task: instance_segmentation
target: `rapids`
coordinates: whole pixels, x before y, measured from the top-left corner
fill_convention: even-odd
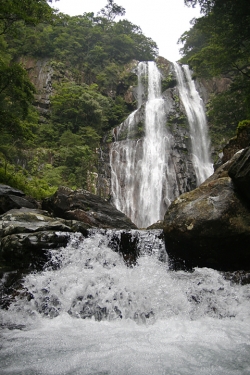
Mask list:
[[[51,259],[42,272],[33,273],[24,277],[22,292],[16,296],[8,310],[0,310],[1,326],[0,374],[49,375],[109,375],[246,375],[250,374],[250,285],[238,285],[227,279],[219,272],[208,268],[196,269],[191,273],[170,271],[163,240],[159,238],[157,231],[131,231],[132,237],[137,239],[140,256],[135,264],[128,267],[120,253],[112,250],[111,241],[112,231],[93,231],[89,238],[84,238],[79,234],[71,235],[71,240],[67,247],[51,251]]]

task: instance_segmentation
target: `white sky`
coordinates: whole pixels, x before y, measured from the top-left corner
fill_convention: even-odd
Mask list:
[[[127,19],[135,25],[140,26],[145,36],[152,38],[157,43],[159,50],[159,55],[162,56],[171,61],[176,61],[182,56],[178,53],[181,46],[176,44],[181,35],[191,27],[190,22],[192,18],[201,16],[200,15],[198,7],[194,9],[184,6],[184,0],[117,0],[114,2],[126,9],[126,15],[122,19]],[[92,12],[96,13],[107,4],[107,0],[61,0],[53,3],[53,6],[62,12],[69,15],[81,15],[86,12]]]

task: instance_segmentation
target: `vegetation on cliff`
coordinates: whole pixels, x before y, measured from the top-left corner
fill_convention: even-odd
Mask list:
[[[77,187],[87,188],[91,183],[91,176],[95,171],[97,160],[96,148],[103,133],[121,122],[134,108],[134,103],[125,99],[124,95],[131,84],[135,82],[136,76],[125,66],[133,60],[153,60],[157,54],[157,47],[154,41],[144,35],[139,27],[125,19],[115,22],[115,17],[125,15],[125,9],[112,1],[108,0],[106,6],[96,15],[89,13],[74,17],[55,12],[48,4],[46,0],[12,1],[8,0],[0,5],[0,126],[1,130],[0,149],[0,181],[17,187],[37,197],[42,197],[52,193],[60,183],[72,188]],[[25,59],[47,60],[53,71],[53,77],[48,109],[43,116],[33,105],[34,101],[35,88],[31,82],[24,63]]]

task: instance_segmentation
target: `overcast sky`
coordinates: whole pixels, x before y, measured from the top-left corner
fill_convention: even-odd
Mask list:
[[[194,9],[184,6],[184,0],[117,0],[116,3],[124,7],[126,11],[126,15],[122,19],[127,19],[138,26],[140,26],[144,34],[148,37],[152,38],[158,45],[160,55],[171,61],[176,61],[180,58],[179,49],[181,46],[176,44],[179,38],[185,31],[190,30],[190,20],[195,17],[199,17],[200,15],[198,7]],[[107,0],[61,0],[53,3],[53,6],[62,12],[69,15],[81,15],[86,12],[92,12],[96,13],[107,4]]]

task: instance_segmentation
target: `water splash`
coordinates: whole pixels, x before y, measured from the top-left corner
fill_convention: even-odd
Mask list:
[[[212,317],[217,319],[239,317],[244,319],[245,314],[249,315],[249,306],[250,286],[234,286],[218,272],[210,269],[196,269],[193,273],[169,271],[164,241],[161,237],[161,230],[144,231],[132,230],[125,233],[130,237],[137,253],[137,262],[132,266],[127,266],[117,246],[124,231],[112,230],[96,230],[90,232],[89,237],[85,238],[80,234],[71,234],[67,247],[51,251],[51,258],[43,272],[29,274],[24,279],[21,293],[10,306],[7,312],[1,311],[1,320],[5,325],[11,324],[29,324],[29,320],[43,318],[54,318],[66,314],[74,318],[102,320],[110,321],[124,319],[129,319],[139,323],[146,323],[153,324],[158,320],[181,316],[186,319],[193,320],[208,317]]]
[[[197,185],[199,185],[207,179],[213,172],[213,166],[210,157],[210,140],[208,134],[208,128],[203,103],[197,91],[188,66],[183,64],[182,68],[178,63],[174,63],[174,66],[177,78],[180,96],[188,118],[192,148],[193,163],[197,180]]]
[[[138,240],[141,253],[136,266],[127,268],[120,254],[113,252],[109,245],[112,231],[98,231],[85,239],[79,234],[71,234],[71,240],[66,248],[51,250],[52,258],[45,271],[27,275],[24,280],[25,293],[18,295],[8,311],[0,310],[1,332],[1,349],[0,354],[1,374],[30,374],[53,375],[71,374],[86,375],[106,374],[113,375],[158,375],[162,374],[195,375],[248,375],[250,367],[249,347],[250,349],[250,286],[233,284],[218,272],[207,268],[195,269],[193,273],[169,271],[167,263],[159,261],[160,242],[154,237],[153,232],[133,231],[134,238],[143,234],[145,239]]]

